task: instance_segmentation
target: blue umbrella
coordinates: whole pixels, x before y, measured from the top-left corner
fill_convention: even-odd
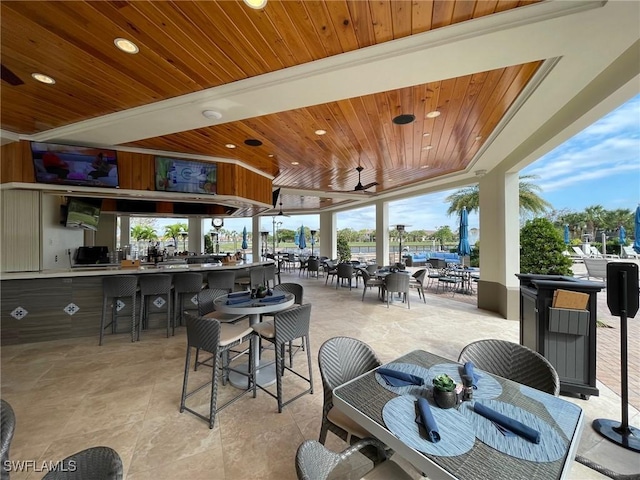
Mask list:
[[[640,205],[638,205],[638,206],[635,213],[635,239],[633,244],[633,248],[636,253],[640,253]]]
[[[298,245],[300,249],[305,249],[307,245],[306,244],[306,240],[304,232],[304,226],[301,226],[298,240]]]
[[[567,246],[570,242],[570,237],[569,228],[568,224],[565,224],[564,229],[564,242]]]
[[[626,230],[622,224],[619,228],[619,243],[621,246],[625,246],[626,244]]]
[[[460,221],[459,236],[458,254],[462,256],[470,256],[471,251],[468,239],[468,214],[465,206],[461,213]]]
[[[242,241],[241,248],[244,250],[248,248],[247,233],[246,225],[243,229],[242,237]]]

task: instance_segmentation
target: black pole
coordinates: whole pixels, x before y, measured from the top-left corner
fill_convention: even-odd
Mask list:
[[[627,315],[628,304],[627,293],[627,272],[623,270],[618,272],[620,283],[623,287],[620,292],[620,304],[621,308],[620,312],[621,334],[621,386],[622,408],[622,424],[618,427],[613,427],[614,430],[622,435],[631,435],[628,422],[628,343],[627,338],[628,334]]]

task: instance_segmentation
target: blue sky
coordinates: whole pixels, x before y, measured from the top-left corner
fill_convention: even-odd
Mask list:
[[[532,174],[540,177],[533,181],[542,188],[541,196],[557,210],[566,209],[580,212],[589,206],[599,204],[606,209],[627,208],[634,211],[640,200],[640,94],[632,99],[522,170],[521,174]],[[409,224],[408,230],[431,230],[448,224],[453,231],[457,230],[458,218],[445,215],[448,205],[444,199],[456,190],[451,190],[389,203],[390,224]],[[355,230],[375,228],[375,211],[373,206],[337,214],[337,229],[350,227]],[[319,215],[301,215],[282,218],[282,228],[294,229],[303,224],[310,228],[319,228]],[[244,226],[251,230],[251,218],[243,219],[225,219],[225,229],[241,232]],[[261,230],[272,230],[272,217],[264,217],[261,222]],[[469,218],[470,228],[478,227],[478,216],[473,214]],[[175,223],[175,219],[167,223]]]

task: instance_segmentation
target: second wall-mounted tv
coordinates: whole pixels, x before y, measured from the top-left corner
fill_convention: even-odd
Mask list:
[[[87,199],[78,199],[73,197],[68,199],[65,226],[69,228],[78,228],[97,231],[98,227],[101,209],[100,208],[101,200]]]
[[[118,188],[117,156],[116,151],[107,149],[35,142],[31,142],[32,157],[36,175],[36,181],[42,183],[69,185]]]
[[[217,188],[217,164],[163,157],[155,157],[155,178],[156,190],[161,191],[189,193],[212,194],[216,194]]]

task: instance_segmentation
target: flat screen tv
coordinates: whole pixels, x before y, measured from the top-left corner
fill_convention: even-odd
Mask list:
[[[35,142],[31,142],[32,156],[37,182],[51,184],[85,186],[118,188],[117,156],[116,150]]]
[[[163,157],[155,157],[155,170],[156,190],[160,191],[190,193],[211,194],[216,194],[216,181],[217,169],[216,164]]]
[[[100,206],[96,203],[89,201],[81,200],[74,198],[70,198],[67,204],[67,213],[65,226],[69,228],[78,228],[96,231],[98,227],[100,212]]]

